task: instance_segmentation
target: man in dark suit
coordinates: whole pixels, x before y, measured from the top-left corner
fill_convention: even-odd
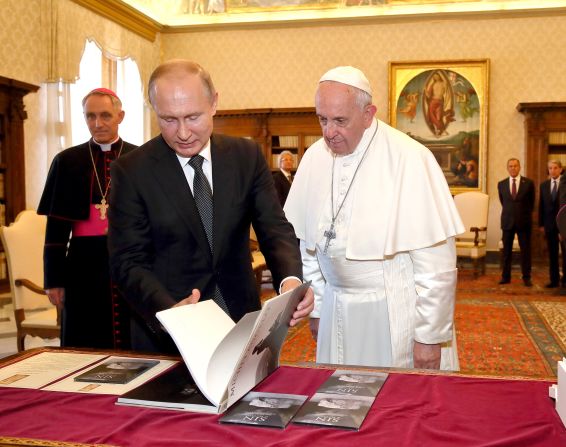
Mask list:
[[[109,214],[109,244],[112,273],[136,313],[132,321],[133,349],[156,352],[177,352],[170,338],[161,328],[155,316],[156,312],[176,306],[194,303],[200,299],[214,299],[236,322],[246,313],[261,308],[250,259],[249,242],[250,227],[252,223],[271,273],[283,292],[292,289],[301,283],[302,271],[300,254],[293,228],[287,221],[277,200],[272,177],[260,148],[253,141],[212,134],[218,97],[209,74],[198,64],[183,60],[173,60],[156,67],[149,81],[149,98],[156,114],[161,134],[148,142],[130,156],[122,158],[112,166],[112,191]],[[310,289],[297,307],[291,325],[309,314],[313,308],[313,293]]]
[[[520,163],[518,159],[512,158],[507,161],[507,170],[510,176],[498,183],[499,198],[502,206],[501,222],[503,249],[503,267],[502,276],[499,284],[506,284],[510,282],[511,276],[512,253],[513,241],[516,233],[518,238],[520,248],[522,277],[525,286],[532,287],[531,274],[531,238],[532,214],[534,206],[535,192],[534,183],[530,179],[520,176]]]
[[[559,240],[559,233],[556,218],[559,208],[559,196],[558,192],[561,179],[562,165],[559,160],[550,160],[547,165],[550,178],[540,185],[539,210],[539,230],[544,233],[547,241],[547,247],[549,259],[549,275],[550,281],[545,287],[550,288],[558,287],[560,283],[559,251],[559,245],[562,250],[562,286],[565,286],[566,277],[565,273],[566,267],[566,244]]]
[[[273,178],[278,197],[281,205],[283,207],[287,198],[292,182],[292,170],[294,162],[293,155],[290,151],[285,150],[279,154],[278,161],[279,170],[273,173]]]

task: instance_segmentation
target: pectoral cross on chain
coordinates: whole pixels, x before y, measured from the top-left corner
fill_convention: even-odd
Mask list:
[[[325,255],[330,244],[331,239],[335,239],[336,237],[336,233],[334,229],[334,222],[332,222],[330,227],[327,231],[326,229],[323,234],[326,238],[325,247],[323,252]]]
[[[100,214],[100,220],[104,220],[106,219],[107,211],[108,207],[109,209],[109,205],[107,203],[105,198],[103,197],[100,203],[95,205],[95,208],[99,210]]]

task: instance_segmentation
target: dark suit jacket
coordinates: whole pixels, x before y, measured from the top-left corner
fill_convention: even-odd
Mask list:
[[[534,183],[528,178],[521,176],[520,183],[518,187],[518,192],[514,201],[512,197],[509,186],[509,176],[498,183],[498,188],[499,198],[502,205],[501,222],[501,230],[525,230],[530,228],[532,224],[532,213],[534,208],[535,190]]]
[[[561,207],[565,205],[566,205],[566,174],[563,173],[560,178],[559,189],[559,206]]]
[[[283,207],[288,196],[291,184],[285,175],[279,170],[273,173],[273,179],[275,186],[276,191],[281,205]]]
[[[540,185],[539,208],[539,227],[544,227],[546,232],[555,231],[557,230],[556,222],[556,218],[559,208],[559,196],[557,193],[555,200],[552,200],[551,189],[551,179],[548,179]]]
[[[252,222],[262,251],[276,283],[288,276],[302,277],[301,258],[292,226],[287,221],[277,200],[271,173],[257,144],[248,140],[217,135],[211,137],[211,151],[213,171],[214,213],[213,231],[214,253],[212,257],[194,199],[177,157],[161,136],[152,139],[137,150],[113,163],[111,170],[112,180],[109,215],[109,239],[110,261],[113,277],[135,309],[154,333],[159,336],[160,328],[154,313],[170,307],[190,294],[193,288],[200,289],[203,300],[212,297],[215,285],[219,286],[233,319],[237,321],[247,312],[259,309],[260,303],[251,264],[249,242]]]
[[[557,217],[557,225],[560,233],[564,240],[566,240],[566,210],[561,209],[566,205],[566,175],[563,173],[560,178],[559,191],[559,213]]]

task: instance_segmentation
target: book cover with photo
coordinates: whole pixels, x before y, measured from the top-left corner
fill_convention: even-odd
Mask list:
[[[309,401],[305,403],[298,413],[293,419],[293,423],[300,424],[326,426],[345,429],[359,430],[375,398],[370,396],[356,396],[336,394],[316,393]]]
[[[331,394],[340,394],[375,397],[383,385],[387,377],[387,373],[383,373],[367,371],[345,370],[336,370],[319,388],[316,392]]]
[[[230,408],[226,414],[219,419],[219,423],[229,423],[262,426],[280,428],[285,428],[289,422],[306,400],[308,396],[302,395],[259,392],[250,392],[243,397],[240,401]]]
[[[74,380],[80,382],[112,383],[117,384],[125,384],[131,381],[159,363],[159,360],[112,357],[108,360],[81,374],[75,377]]]

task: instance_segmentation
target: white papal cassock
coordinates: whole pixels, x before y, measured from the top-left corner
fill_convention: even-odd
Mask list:
[[[317,345],[317,362],[380,366],[413,367],[413,341],[429,344],[443,343],[441,369],[458,369],[458,364],[453,323],[456,280],[457,275],[454,236],[464,231],[444,176],[431,152],[411,138],[375,119],[352,154],[335,158],[323,139],[310,146],[302,159],[284,208],[287,218],[293,225],[301,244],[305,280],[312,280],[315,294],[315,308],[311,317],[321,317]],[[345,201],[335,221],[336,238],[331,240],[325,254],[326,238],[324,234],[345,196]],[[331,207],[331,183],[334,189],[334,202]],[[351,182],[351,191],[346,193]]]

